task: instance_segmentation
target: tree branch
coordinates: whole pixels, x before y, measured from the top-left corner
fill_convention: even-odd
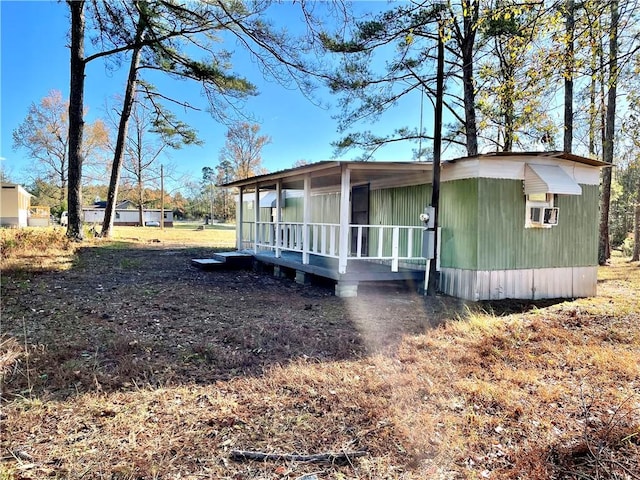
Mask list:
[[[236,461],[254,460],[263,461],[292,461],[316,463],[345,464],[349,463],[351,458],[355,458],[365,456],[369,453],[365,451],[359,451],[332,453],[312,454],[308,455],[286,454],[272,454],[255,451],[233,450],[230,453],[230,458]]]

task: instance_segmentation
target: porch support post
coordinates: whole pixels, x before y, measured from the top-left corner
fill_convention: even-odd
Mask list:
[[[398,272],[399,268],[399,228],[394,226],[392,233],[392,266],[391,268],[392,272]]]
[[[310,235],[309,234],[309,224],[311,220],[311,178],[310,174],[306,174],[304,178],[304,187],[303,210],[303,220],[302,243],[302,247],[303,251],[302,256],[302,260],[303,264],[309,264]]]
[[[281,202],[282,190],[282,183],[281,179],[278,179],[276,185],[276,209],[275,230],[274,234],[275,250],[275,257],[280,259],[281,255],[281,226],[280,226],[282,219],[282,206]]]
[[[260,240],[259,230],[260,212],[260,198],[259,185],[257,182],[255,185],[255,191],[254,214],[254,251],[257,255],[258,251],[258,244]]]
[[[348,256],[349,240],[350,188],[350,169],[343,166],[341,174],[341,185],[340,208],[340,225],[339,248],[339,254],[338,269],[340,274],[346,273]]]
[[[243,250],[243,206],[244,202],[243,201],[244,187],[239,187],[238,204],[236,208],[237,216],[237,232],[236,247],[238,251]]]

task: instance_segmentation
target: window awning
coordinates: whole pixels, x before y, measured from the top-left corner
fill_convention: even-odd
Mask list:
[[[527,164],[525,168],[524,193],[528,195],[533,194],[546,193],[572,195],[581,195],[582,190],[579,184],[564,171],[561,167],[554,165],[549,165]]]

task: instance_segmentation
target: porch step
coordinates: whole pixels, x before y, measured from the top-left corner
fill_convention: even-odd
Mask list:
[[[212,259],[192,259],[191,264],[203,270],[212,270],[220,268],[224,266],[225,262],[220,260]]]
[[[251,268],[253,257],[251,254],[235,251],[233,252],[222,252],[213,254],[213,258],[205,259],[192,259],[192,265],[193,265],[204,270],[225,269],[236,269]]]

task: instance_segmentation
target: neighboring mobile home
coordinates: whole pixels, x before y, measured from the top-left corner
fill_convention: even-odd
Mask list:
[[[28,222],[30,203],[32,195],[25,190],[22,186],[16,184],[1,182],[0,212],[0,226],[24,227],[28,226]]]
[[[608,165],[599,161],[561,152],[483,154],[442,163],[438,223],[437,260],[440,290],[447,294],[471,300],[514,298],[530,299],[592,296],[597,292],[598,188],[601,168]],[[421,162],[321,162],[314,164],[230,183],[224,186],[239,188],[239,208],[237,214],[238,250],[250,250],[258,261],[295,270],[297,280],[304,281],[307,274],[320,275],[337,280],[336,295],[356,295],[358,282],[382,280],[408,280],[423,283],[433,242],[420,216],[431,201],[432,164]],[[255,206],[255,191],[261,201]]]
[[[115,226],[140,226],[140,212],[129,200],[116,205],[114,223]],[[89,207],[83,207],[83,219],[85,223],[92,223],[101,224],[104,220],[106,205],[106,201],[100,201]],[[145,226],[160,226],[161,218],[161,209],[143,209],[143,221]],[[173,211],[164,209],[164,227],[173,227]]]

